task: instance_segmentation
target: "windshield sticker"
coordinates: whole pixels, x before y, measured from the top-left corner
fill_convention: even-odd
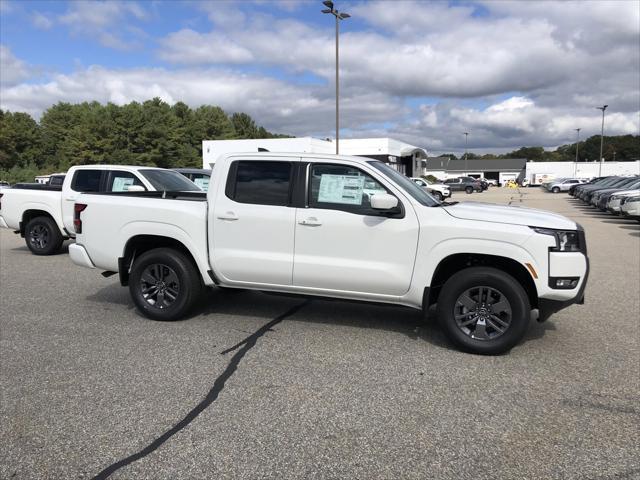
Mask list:
[[[362,201],[365,178],[362,176],[336,175],[330,174],[322,174],[320,184],[318,198],[318,202],[357,205],[361,205]]]

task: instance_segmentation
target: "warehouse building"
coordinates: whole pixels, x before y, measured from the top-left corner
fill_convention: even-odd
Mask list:
[[[451,159],[447,157],[430,157],[426,158],[425,173],[431,175],[441,180],[454,177],[464,176],[481,177],[498,181],[501,185],[510,180],[522,180],[525,176],[527,160],[523,158],[516,158],[500,159],[496,158],[482,159]]]
[[[228,153],[245,153],[263,151],[286,153],[310,153],[331,154],[335,153],[335,142],[329,139],[320,139],[312,137],[302,137],[298,138],[256,139],[236,140],[203,140],[203,168],[211,168],[220,155]],[[424,174],[424,162],[428,156],[426,150],[391,138],[367,138],[363,139],[344,139],[339,141],[340,154],[367,157],[385,162],[400,172],[408,176],[419,176]]]

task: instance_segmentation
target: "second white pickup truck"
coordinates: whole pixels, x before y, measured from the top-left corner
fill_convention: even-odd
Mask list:
[[[160,191],[164,190],[177,191],[202,191],[195,184],[176,172],[159,168],[136,166],[106,165],[85,165],[71,167],[67,173],[61,185],[20,184],[8,189],[4,189],[0,195],[0,227],[9,228],[24,236],[27,247],[36,255],[51,255],[59,250],[64,240],[75,237],[73,224],[74,204],[79,194],[85,192],[120,192],[133,190],[142,191]]]
[[[133,302],[146,317],[159,320],[174,320],[185,316],[206,286],[218,286],[398,304],[427,311],[430,305],[437,304],[438,319],[447,335],[456,345],[473,352],[493,355],[514,347],[527,330],[532,309],[539,309],[539,321],[565,307],[583,301],[588,272],[585,237],[581,227],[563,216],[539,210],[477,203],[440,203],[408,178],[381,162],[358,157],[324,155],[260,153],[228,155],[219,159],[207,193],[113,193],[80,195],[75,206],[76,244],[70,246],[70,258],[78,265],[119,273],[121,285],[128,285]]]

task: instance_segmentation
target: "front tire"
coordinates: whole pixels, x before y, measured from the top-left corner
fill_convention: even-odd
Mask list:
[[[435,191],[437,192],[433,192],[433,196],[440,202],[444,201],[443,200],[443,195],[439,192]]]
[[[473,187],[468,186],[468,187],[465,188],[465,192],[468,194],[472,194],[474,190]]]
[[[556,194],[560,192],[560,191],[559,187],[553,187],[552,192],[552,193]]]
[[[158,248],[146,252],[135,260],[129,278],[129,286],[131,297],[139,311],[148,318],[161,321],[173,321],[184,317],[191,309],[199,297],[202,290],[202,286],[198,272],[191,259],[181,252],[170,248]]]
[[[40,216],[32,219],[28,222],[25,228],[25,241],[27,246],[33,254],[42,256],[56,254],[60,249],[64,240],[56,223],[52,218],[44,216]]]
[[[512,276],[498,269],[487,267],[471,267],[452,275],[443,286],[437,302],[438,320],[448,338],[461,349],[478,354],[492,355],[506,352],[518,343],[524,335],[528,326],[531,309],[528,297],[522,286]]]

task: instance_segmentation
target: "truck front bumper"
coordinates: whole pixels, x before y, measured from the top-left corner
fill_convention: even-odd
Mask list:
[[[77,265],[88,268],[94,269],[95,267],[85,249],[82,245],[75,244],[71,244],[69,247],[69,255],[72,261]]]
[[[545,298],[538,298],[538,310],[539,311],[538,322],[544,322],[553,314],[573,304],[584,304],[585,291],[588,279],[590,268],[588,257],[585,254],[586,267],[586,271],[580,287],[577,293],[573,298],[560,300]]]

